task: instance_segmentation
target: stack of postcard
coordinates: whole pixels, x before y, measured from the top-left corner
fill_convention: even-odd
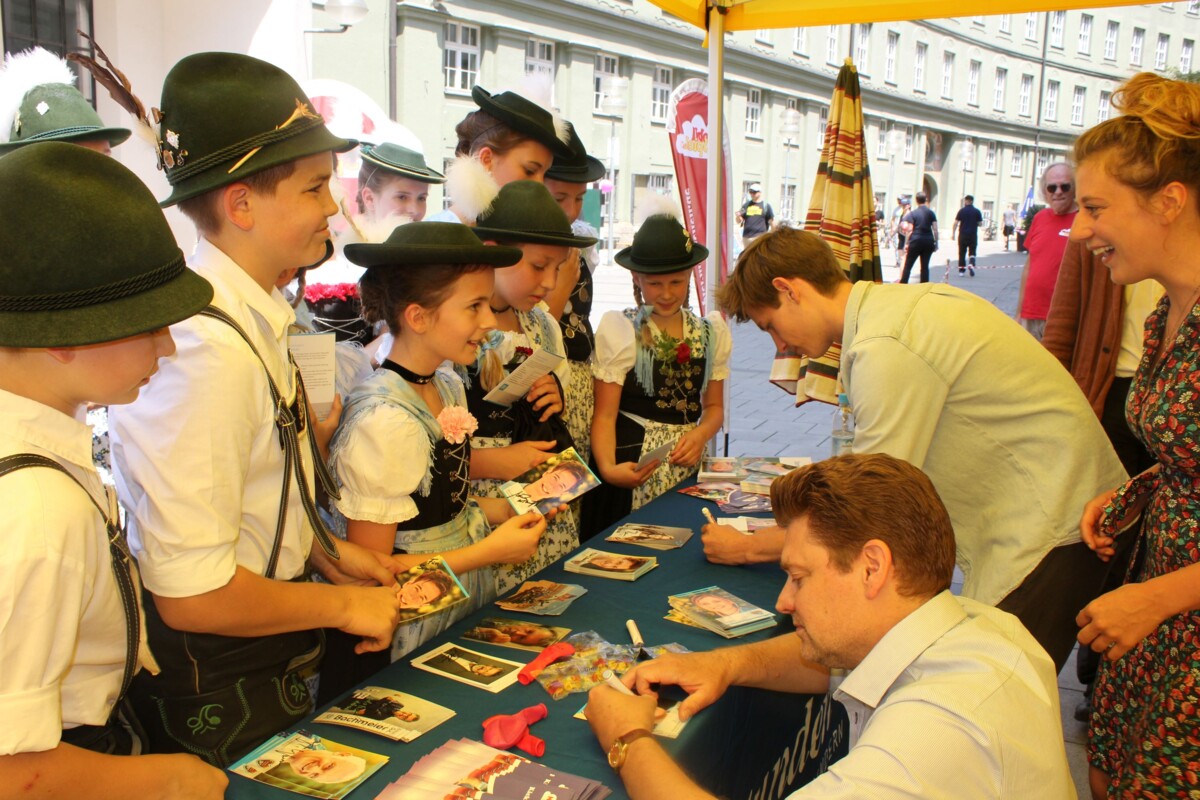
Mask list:
[[[668,597],[672,610],[694,623],[727,638],[734,638],[774,626],[776,621],[773,613],[747,602],[716,586],[711,586]]]
[[[515,479],[501,485],[501,492],[519,515],[535,509],[543,514],[568,503],[600,485],[600,481],[573,448],[568,448]]]
[[[516,682],[518,673],[526,665],[488,655],[446,642],[432,651],[411,660],[412,666],[431,673],[496,694]]]
[[[396,690],[380,687],[364,687],[353,691],[329,709],[315,718],[314,722],[350,727],[380,735],[395,741],[410,742],[455,715],[453,710]]]
[[[564,571],[580,574],[626,581],[633,581],[657,566],[657,558],[646,556],[631,556],[586,548],[564,563]]]
[[[450,741],[418,760],[406,774],[385,788],[375,800],[429,800],[433,798],[486,797],[498,800],[520,800],[550,798],[561,800],[602,800],[611,794],[611,790],[595,780],[552,769],[512,753],[494,748],[473,740],[462,739]]]
[[[307,796],[329,800],[340,800],[374,773],[388,761],[387,757],[331,741],[304,731],[298,731],[291,734],[281,733],[272,737],[230,767],[231,772],[254,781]]]
[[[561,615],[574,600],[586,593],[586,588],[572,584],[563,584],[546,580],[536,580],[523,583],[513,594],[495,601],[496,605],[507,611],[515,611],[539,615]]]
[[[658,550],[666,550],[679,548],[693,537],[693,531],[687,528],[656,525],[644,523],[628,523],[620,526],[613,533],[606,537],[607,541],[638,545]]]
[[[698,476],[698,482],[729,481],[738,481],[745,477],[746,471],[743,464],[744,459],[735,457],[703,457],[701,467]]]

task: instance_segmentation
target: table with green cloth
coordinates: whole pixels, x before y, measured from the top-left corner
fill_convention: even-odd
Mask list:
[[[708,631],[667,621],[668,595],[715,585],[764,608],[773,609],[785,576],[777,565],[720,566],[705,560],[698,530],[704,522],[703,506],[717,514],[714,504],[672,490],[617,523],[634,522],[693,528],[698,533],[681,549],[661,551],[603,540],[612,528],[586,542],[585,546],[618,553],[657,557],[659,566],[633,582],[566,573],[559,561],[534,577],[583,586],[588,591],[560,616],[539,616],[485,607],[363,683],[405,692],[453,709],[456,716],[407,744],[348,728],[306,721],[297,727],[344,744],[389,756],[385,766],[350,794],[351,799],[370,800],[408,769],[415,761],[453,738],[483,739],[482,721],[492,715],[513,713],[542,702],[550,713],[530,730],[545,741],[545,754],[536,761],[560,770],[597,779],[613,790],[612,798],[627,798],[618,776],[611,770],[587,723],[572,716],[586,703],[586,693],[571,694],[555,702],[536,681],[527,685],[515,684],[495,694],[414,668],[409,661],[448,641],[507,660],[529,663],[537,653],[460,638],[485,616],[503,616],[570,628],[572,633],[593,630],[612,643],[629,644],[626,620],[635,619],[647,645],[678,643],[695,652],[766,639],[792,629],[790,620],[780,615],[778,626],[730,641]],[[677,739],[659,739],[665,748],[699,784],[717,796],[750,800],[778,800],[819,775],[830,763],[845,754],[848,728],[844,709],[825,695],[796,695],[736,687],[689,721]],[[226,798],[279,800],[297,795],[231,774]]]

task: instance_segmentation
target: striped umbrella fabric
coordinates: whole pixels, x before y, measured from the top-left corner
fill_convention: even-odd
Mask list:
[[[821,159],[804,225],[805,229],[816,233],[827,242],[851,281],[869,280],[879,282],[881,278],[874,196],[864,138],[864,123],[858,74],[851,60],[847,59],[839,73],[831,101]],[[777,355],[772,375],[776,385],[789,385],[790,374],[796,374],[797,406],[812,399],[837,405],[840,384],[837,379],[841,349],[836,345],[820,358],[807,358],[785,352]]]

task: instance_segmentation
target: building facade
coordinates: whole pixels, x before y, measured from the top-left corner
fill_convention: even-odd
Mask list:
[[[896,196],[925,190],[942,219],[952,216],[965,192],[990,216],[1009,203],[1020,204],[1043,165],[1064,157],[1074,136],[1110,114],[1111,94],[1120,81],[1140,70],[1191,72],[1200,25],[1200,0],[1058,12],[737,32],[727,36],[725,98],[735,204],[750,182],[760,182],[780,218],[802,218],[813,185],[835,75],[847,56],[852,56],[862,83],[868,161],[877,198],[888,209]],[[687,79],[707,77],[702,32],[643,0],[367,0],[372,13],[344,34],[313,33],[323,25],[321,4],[305,0],[211,0],[205,4],[152,0],[0,0],[0,32],[7,52],[41,42],[60,50],[81,47],[73,27],[89,29],[152,106],[166,71],[181,56],[207,48],[246,52],[277,63],[298,78],[335,78],[359,88],[418,136],[431,164],[445,163],[454,153],[454,125],[471,109],[470,88],[477,84],[493,91],[517,86],[526,73],[544,73],[553,84],[555,104],[575,123],[588,149],[614,168],[614,215],[627,234],[644,194],[674,192],[674,178],[665,121],[670,91]],[[605,113],[599,89],[607,76],[628,78],[627,108],[619,118]],[[151,155],[127,145],[116,154],[165,195]],[[119,123],[124,116],[100,91],[96,103],[103,117]],[[787,107],[798,111],[798,130],[786,138],[780,116]]]
[[[781,218],[802,219],[815,176],[834,78],[847,56],[854,57],[863,90],[867,154],[877,200],[890,209],[896,196],[924,190],[941,218],[950,218],[968,192],[989,218],[1010,202],[1019,207],[1033,181],[1047,164],[1064,158],[1075,135],[1109,115],[1111,94],[1120,81],[1141,70],[1190,72],[1200,23],[1200,0],[1165,4],[918,21],[735,32],[727,36],[725,97],[735,204],[751,182],[760,182]],[[517,86],[526,73],[544,73],[553,81],[555,103],[576,126],[589,150],[615,169],[616,220],[627,228],[645,192],[673,192],[674,176],[665,124],[669,92],[686,79],[707,77],[700,31],[643,0],[423,0],[396,4],[394,52],[367,42],[386,33],[387,19],[315,43],[313,72],[366,87],[395,70],[395,116],[422,140],[432,163],[453,157],[454,126],[473,106],[469,91],[475,83],[493,91]],[[607,75],[628,78],[627,110],[621,119],[604,114],[600,86]],[[799,111],[799,131],[785,140],[780,115],[788,107]],[[363,60],[364,50],[383,56]]]

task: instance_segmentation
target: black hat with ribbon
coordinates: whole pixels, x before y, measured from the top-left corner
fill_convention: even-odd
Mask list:
[[[605,165],[595,157],[588,154],[572,123],[568,123],[570,134],[570,145],[573,152],[571,156],[555,156],[553,163],[546,173],[545,178],[571,183],[589,183],[603,178],[607,171]]]
[[[345,152],[356,146],[358,142],[331,134],[301,87],[287,72],[265,61],[237,53],[209,52],[186,56],[171,69],[164,82],[160,109],[155,114],[161,146],[160,161],[173,192],[161,205],[169,206],[240,180],[269,168],[324,152]]]
[[[472,97],[480,109],[509,127],[527,136],[545,146],[556,156],[570,157],[572,152],[567,129],[569,125],[555,113],[516,92],[508,91],[492,94],[478,85],[472,88]]]
[[[500,267],[512,266],[522,259],[522,253],[519,248],[485,245],[470,227],[459,223],[431,221],[397,225],[384,243],[373,244],[361,243],[348,244],[344,251],[346,258],[356,265],[369,268],[394,266],[484,264]]]
[[[113,158],[70,143],[49,142],[26,145],[0,161],[0,347],[70,347],[113,341],[163,328],[197,313],[212,300],[212,285],[186,267],[183,255],[155,198],[138,177]]]
[[[709,252],[705,246],[693,242],[690,235],[677,218],[669,214],[657,214],[647,218],[635,234],[632,245],[621,250],[614,257],[616,263],[634,272],[650,274],[663,274],[681,271],[692,267],[708,258]]]

